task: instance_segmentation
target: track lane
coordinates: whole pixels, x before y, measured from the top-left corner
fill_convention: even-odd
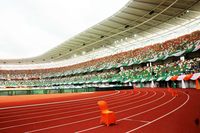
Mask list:
[[[71,113],[72,111],[74,115],[75,114],[79,113],[80,115],[80,111],[88,110],[90,108],[85,108],[87,109],[83,108],[84,109],[77,108],[78,109],[73,111],[72,109],[71,112],[67,111],[69,112],[64,112],[64,113],[69,115],[67,116],[71,116],[72,114]],[[140,97],[142,98],[144,96],[148,94],[146,93],[143,94],[139,96],[135,95],[132,95],[130,96],[134,98],[132,99],[136,99]],[[98,112],[98,109],[96,105],[96,102],[94,102],[94,106],[92,106],[93,110],[92,111],[96,110],[94,111],[97,112]],[[0,125],[2,127],[4,127],[6,123],[5,122],[7,121],[2,121]],[[60,118],[62,118],[66,115],[61,115]],[[26,118],[21,118],[21,120],[28,119]],[[32,122],[33,120],[31,117],[30,121]],[[10,120],[10,117],[8,121],[8,122],[11,121],[12,121],[12,120]],[[49,114],[49,116],[53,115],[54,114]],[[25,116],[23,114],[19,116]],[[22,121],[22,123],[24,123],[26,122],[24,121]],[[13,123],[15,126],[17,123]],[[17,121],[16,120],[15,118],[13,121]],[[35,117],[35,115],[31,116],[34,117]],[[46,116],[48,116],[47,113]],[[40,114],[39,117],[41,117]],[[20,123],[21,125],[21,122],[18,122]],[[119,99],[118,101],[120,102]],[[54,117],[57,118],[59,117]],[[132,94],[131,92],[130,94]],[[48,119],[50,119],[49,117]]]
[[[87,123],[89,122],[90,124],[90,121],[93,121],[93,125],[99,124],[99,117],[94,117],[94,121],[91,117],[87,119],[83,119],[81,118],[82,120],[75,121],[70,123],[65,124],[67,123],[65,123],[61,125],[58,125],[45,128],[37,130],[35,130],[41,132],[43,130],[47,130],[46,132],[51,132],[52,130],[48,130],[53,128],[55,129],[53,129],[55,133],[55,130],[59,130],[60,127],[64,127],[65,125],[65,127],[68,131],[69,132],[75,132],[73,131],[77,128],[74,127],[80,128],[80,127],[82,128],[88,125],[85,124],[85,122]],[[36,131],[31,131],[34,132]],[[83,125],[85,126],[82,126]]]
[[[166,98],[166,93],[164,92],[158,92],[156,91],[159,96],[160,97],[155,98],[145,102],[142,104],[138,104],[134,106],[130,106],[122,110],[120,110],[116,112],[118,120],[116,121],[119,122],[123,120],[126,119],[131,115],[139,113],[147,110],[152,106],[158,105],[162,102],[168,100],[167,96]],[[105,132],[103,131],[107,128],[103,125],[99,125],[99,124],[97,125],[89,128],[81,129],[83,130],[78,130],[77,133],[82,132],[87,132],[85,131],[90,132]],[[117,131],[124,132],[125,130],[126,129],[121,126],[118,126]],[[107,131],[109,132],[113,132],[112,129],[110,130]],[[137,124],[141,125],[141,122],[137,123]],[[128,123],[124,124],[127,126]],[[118,125],[122,125],[121,123]],[[160,93],[162,94],[159,94]]]
[[[152,108],[136,113],[132,115],[129,113],[130,116],[119,119],[118,122],[120,122],[120,125],[116,126],[116,128],[107,128],[104,126],[100,126],[94,127],[79,131],[79,132],[76,133],[87,132],[93,132],[95,131],[96,133],[107,132],[112,132],[116,131],[123,132],[129,132],[136,131],[136,130],[148,125],[162,118],[164,117],[162,116],[166,116],[173,112],[174,110],[179,109],[179,106],[183,107],[182,106],[182,104],[186,104],[184,103],[188,101],[187,97],[183,98],[181,97],[182,100],[178,100],[177,97],[172,97],[171,99],[159,104],[160,105],[155,106]],[[151,131],[152,132],[156,132],[156,130],[139,130],[138,133]],[[143,119],[147,117],[148,115],[149,120]],[[164,113],[162,109],[166,110],[164,111]],[[173,105],[177,105],[177,107],[175,106]],[[167,109],[167,110],[164,109],[168,108]],[[157,115],[158,114],[160,115]],[[155,116],[156,115],[158,116]]]
[[[8,118],[10,122],[11,121],[13,120],[11,119],[18,120],[16,119],[20,119],[24,120],[22,119],[28,118],[32,116],[32,117],[36,117],[34,116],[37,115],[36,118],[37,116],[39,117],[44,115],[48,116],[47,115],[50,113],[54,115],[56,112],[58,115],[58,110],[60,114],[65,113],[70,113],[75,111],[79,111],[77,112],[81,111],[86,108],[87,109],[94,108],[92,109],[96,108],[96,103],[93,102],[92,104],[89,104],[85,106],[84,104],[84,106],[80,106],[80,105],[77,107],[70,106],[66,106],[66,107],[54,110],[50,110],[44,111],[41,112],[37,110],[33,113],[27,112],[22,112],[22,115],[21,113],[13,116],[14,115],[11,115],[3,117],[0,118],[1,122],[0,120],[0,124],[5,122]],[[139,92],[138,94],[134,94],[134,98],[138,98],[135,96],[137,96],[141,93]],[[121,95],[122,99],[123,97],[122,101],[124,98],[125,100],[127,96],[128,98],[128,95],[125,95],[126,96],[125,98],[124,95],[122,97]],[[112,100],[109,100],[109,102],[113,102],[115,100],[110,99]],[[144,96],[147,94],[143,94],[145,95],[141,95],[138,97]],[[130,93],[131,98],[132,97],[132,93]],[[22,116],[26,118],[20,118],[22,117]],[[106,101],[106,98],[105,99]]]
[[[46,102],[40,101],[39,103],[33,104],[20,105],[14,106],[1,107],[0,110],[0,112],[1,114],[5,112],[6,113],[8,113],[9,111],[9,113],[13,111],[12,109],[16,110],[14,111],[22,110],[22,111],[26,109],[37,109],[42,108],[46,106],[49,107],[53,106],[57,106],[57,108],[59,104],[65,104],[63,105],[67,104],[75,102],[75,103],[78,102],[86,100],[92,100],[96,98],[103,97],[109,97],[113,95],[120,95],[120,93],[124,93],[125,92],[126,94],[126,91],[114,91],[114,94],[113,92],[109,94],[98,95],[98,91],[97,94],[93,97],[89,97],[74,99],[67,100],[61,101],[60,102],[58,98],[58,101],[50,102]],[[84,95],[79,95],[79,97],[82,97],[86,95]]]
[[[125,133],[129,133],[134,132],[136,131],[139,132],[143,132],[148,131],[141,128],[143,128],[150,125],[151,124],[167,116],[168,116],[173,113],[180,109],[189,101],[190,97],[188,94],[184,93],[182,94],[185,94],[186,97],[185,98],[181,97],[181,99],[182,103],[180,104],[177,103],[177,101],[170,104],[173,104],[174,107],[172,108],[173,107],[169,105],[167,105],[171,107],[170,110],[168,107],[167,110],[163,111],[161,115],[161,113],[158,115],[158,114],[154,112],[150,112],[155,115],[156,114],[157,116],[152,116],[154,117],[150,119],[152,120],[148,120],[150,121],[146,123],[145,124],[138,127],[130,130]],[[139,131],[136,130],[141,130]]]
[[[92,99],[98,96],[111,95],[112,95],[115,93],[119,93],[122,91],[117,90],[115,91],[108,91],[92,92],[74,93],[69,93],[71,94],[66,93],[60,94],[51,94],[43,95],[45,94],[39,95],[26,95],[8,96],[1,96],[0,99],[0,109],[1,111],[6,110],[13,109],[11,108],[18,109],[28,107],[32,107],[43,106],[47,105],[50,106],[54,104],[58,104],[67,103],[67,101],[73,102],[85,100]],[[33,97],[35,98],[32,98]]]
[[[84,132],[94,132],[98,133],[103,132],[117,132],[115,131],[124,132],[135,132],[134,128],[140,127],[137,132],[145,131],[142,125],[147,125],[156,119],[168,113],[180,105],[180,101],[183,101],[178,99],[183,97],[173,97],[165,90],[144,89],[144,90],[141,89],[142,92],[147,91],[152,93],[146,97],[139,99],[134,100],[129,90],[130,97],[125,95],[124,96],[128,97],[123,99],[124,102],[121,102],[124,106],[119,105],[120,101],[117,96],[110,99],[109,104],[110,110],[116,111],[119,125],[115,126],[107,127],[99,125],[99,114],[98,107],[96,107],[92,110],[93,109],[84,110],[78,113],[78,108],[75,110],[78,116],[74,116],[70,117],[70,114],[66,115],[66,119],[63,121],[57,120],[59,121],[50,121],[46,123],[34,124],[11,128],[0,130],[0,132],[8,132],[8,133],[13,131],[18,132],[45,132],[52,133],[57,132],[55,133],[64,132],[79,132],[77,131]],[[156,93],[156,97],[150,97],[154,94],[152,91],[154,90]],[[172,109],[162,110],[167,107],[168,107],[169,104]],[[160,112],[156,116],[155,113],[158,108]],[[147,114],[151,114],[152,117],[147,117]],[[162,98],[162,92],[166,94]],[[93,105],[96,106],[96,100]],[[98,110],[97,111],[92,113],[93,110]],[[58,115],[58,118],[63,117]],[[140,117],[144,115],[146,117]],[[146,100],[142,100],[146,98]],[[147,118],[149,119],[143,119]]]
[[[98,111],[97,112],[99,115]],[[96,104],[96,102],[94,103]],[[95,106],[96,106],[97,105],[95,105]]]
[[[66,108],[66,109],[75,107],[79,106],[83,106],[89,104],[89,103],[93,103],[94,99],[90,100],[92,101],[88,100],[86,101],[88,102],[82,101],[74,101],[74,99],[71,103],[71,101],[66,102],[66,101],[62,104],[65,104],[60,106],[60,105],[59,101],[58,104],[54,103],[53,102],[53,107],[51,106],[46,105],[42,106],[39,105],[39,108],[37,105],[33,105],[33,107],[28,107],[20,108],[20,110],[10,109],[12,110],[7,111],[3,110],[6,112],[0,112],[1,113],[0,118],[0,119],[5,117],[7,115],[11,116],[12,115],[17,115],[19,113],[20,116],[22,112],[23,113],[27,113],[26,114],[30,113],[39,112],[43,112],[48,111],[46,112],[53,110],[57,110],[61,108],[61,109]],[[125,90],[123,93],[118,96],[124,97],[122,96],[127,94],[126,93]],[[109,99],[113,97],[113,94],[111,97],[109,94],[109,97],[104,99]],[[95,99],[98,99],[98,97],[95,97]],[[47,104],[45,103],[40,103],[43,104]],[[107,96],[108,95],[104,96],[107,97]],[[101,98],[103,98],[102,96]],[[115,98],[115,95],[114,96]]]

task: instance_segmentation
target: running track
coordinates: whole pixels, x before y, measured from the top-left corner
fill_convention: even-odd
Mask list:
[[[75,133],[125,133],[123,132],[132,133],[200,133],[200,125],[198,125],[198,119],[200,119],[200,91],[196,90],[186,89],[183,90],[179,89],[177,97],[173,97],[166,89],[147,89],[124,90],[118,91],[110,91],[90,93],[66,94],[43,95],[25,96],[0,97],[0,133]],[[106,100],[108,103],[109,109],[116,112],[117,120],[117,125],[113,125],[108,127],[99,124],[100,114],[97,104],[98,100]]]

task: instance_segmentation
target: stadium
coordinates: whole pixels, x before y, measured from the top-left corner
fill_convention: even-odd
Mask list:
[[[38,16],[44,19],[43,11],[38,9],[46,9],[49,14],[54,14],[57,27],[52,25],[54,19],[43,22],[44,29],[52,30],[57,36],[61,35],[59,31],[64,31],[64,41],[63,38],[56,42],[54,36],[42,36],[35,26],[32,31],[28,28],[21,28],[23,17],[18,17],[11,19],[7,16],[18,13],[12,10],[17,2],[0,3],[0,12],[2,18],[0,25],[0,44],[1,48],[0,61],[0,133],[80,133],[84,132],[97,133],[200,133],[200,127],[199,121],[200,117],[200,4],[200,0],[127,0],[122,4],[113,12],[86,28],[84,21],[73,22],[75,25],[65,23],[64,17],[60,14],[53,13],[60,9],[53,9],[59,3],[58,8],[62,8],[65,13],[66,4],[51,0],[37,5],[30,0],[23,8],[23,3],[16,9],[26,14],[29,20],[29,25],[40,22],[35,20]],[[32,44],[26,52],[26,54],[33,52],[33,46],[43,41],[41,39],[47,39],[46,51],[40,54],[29,57],[9,58],[2,56],[7,46],[6,40],[11,44],[17,40],[22,43],[24,42]],[[66,40],[66,33],[71,32],[65,27],[65,24],[75,30],[79,26],[84,27]],[[112,0],[110,7],[106,7],[107,1],[100,8],[100,13],[109,11],[103,9],[104,5],[107,10],[115,7]],[[88,10],[79,1],[75,1],[76,6],[81,9]],[[14,48],[14,45],[8,49],[13,49],[12,53],[21,54],[20,49]],[[11,39],[6,36],[7,32],[14,35],[16,39]],[[29,36],[38,36],[38,42],[30,39]],[[73,16],[77,19],[76,13],[68,11],[71,17]],[[28,41],[21,41],[17,36],[23,34],[23,39]],[[39,10],[28,12],[29,7]],[[38,52],[43,47],[39,45],[37,48]],[[98,16],[96,13],[89,10],[91,14]],[[3,14],[3,11],[9,11],[9,14]],[[52,42],[57,44],[54,46],[49,46]],[[66,22],[73,18],[67,17]],[[28,33],[22,33],[24,29]],[[11,26],[12,30],[7,31]],[[51,10],[47,10],[48,5]],[[32,13],[37,15],[32,17]],[[28,30],[33,33],[29,34]],[[61,16],[63,20],[59,19]],[[93,21],[86,18],[89,21]]]

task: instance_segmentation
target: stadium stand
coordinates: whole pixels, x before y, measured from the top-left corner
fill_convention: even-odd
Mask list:
[[[151,87],[150,83],[154,81],[153,86],[160,87],[165,87],[170,86],[182,88],[181,83],[180,86],[176,79],[172,79],[169,77],[191,74],[197,75],[197,80],[200,70],[200,60],[199,56],[200,42],[200,31],[196,31],[189,34],[157,44],[152,45],[137,49],[125,52],[120,53],[102,58],[96,59],[75,65],[58,68],[43,69],[29,70],[17,70],[13,71],[7,70],[1,70],[0,84],[5,88],[48,88],[61,89],[68,88],[79,88],[80,90],[87,91],[82,88],[92,88],[93,91],[96,87],[108,85],[122,86],[126,85],[131,87],[133,83],[140,87]],[[190,88],[194,88],[194,86],[190,86],[189,82],[186,86]],[[169,85],[167,84],[168,82],[162,82],[164,81],[169,81]],[[183,59],[179,58],[184,55]],[[64,92],[64,90],[60,90],[62,91],[57,92]],[[173,81],[173,84],[170,82]]]

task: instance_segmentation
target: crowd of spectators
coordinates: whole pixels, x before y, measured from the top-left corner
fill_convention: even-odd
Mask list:
[[[134,67],[136,66],[125,68],[127,69],[123,69],[117,70],[119,69],[113,69],[104,71],[87,73],[81,74],[77,74],[70,76],[62,76],[47,78],[41,79],[21,80],[8,80],[0,81],[1,86],[2,85],[9,86],[50,86],[60,84],[74,84],[99,83],[103,83],[106,79],[108,83],[109,82],[119,82],[124,83],[125,81],[134,82],[141,82],[143,78],[147,81],[151,81],[152,80],[156,81],[158,78],[163,77],[163,80],[170,76],[186,74],[199,73],[200,71],[200,58],[192,58],[194,59],[184,60],[185,61],[180,60],[165,64],[159,65],[148,65],[141,67]]]
[[[165,57],[180,51],[184,51],[191,52],[200,43],[195,43],[200,40],[200,31],[195,31],[195,32],[170,40],[160,43],[140,48],[125,52],[120,53],[102,58],[96,59],[82,63],[74,65],[69,66],[65,66],[58,68],[43,69],[31,70],[0,70],[0,79],[1,84],[18,84],[22,85],[39,84],[46,84],[44,83],[50,84],[59,83],[74,82],[78,81],[81,82],[89,81],[93,80],[93,81],[109,79],[117,78],[121,80],[132,79],[139,79],[147,77],[153,77],[157,78],[163,76],[185,73],[190,73],[199,72],[199,58],[189,59],[191,60],[178,61],[160,65],[155,65],[149,66],[151,65],[140,67],[142,66],[136,67],[136,64],[148,62],[148,60],[156,58],[160,58],[165,59]],[[129,63],[132,62],[131,67],[128,67],[122,70],[116,68],[123,68],[122,64],[126,63],[127,64]],[[103,69],[109,68],[107,71]]]

